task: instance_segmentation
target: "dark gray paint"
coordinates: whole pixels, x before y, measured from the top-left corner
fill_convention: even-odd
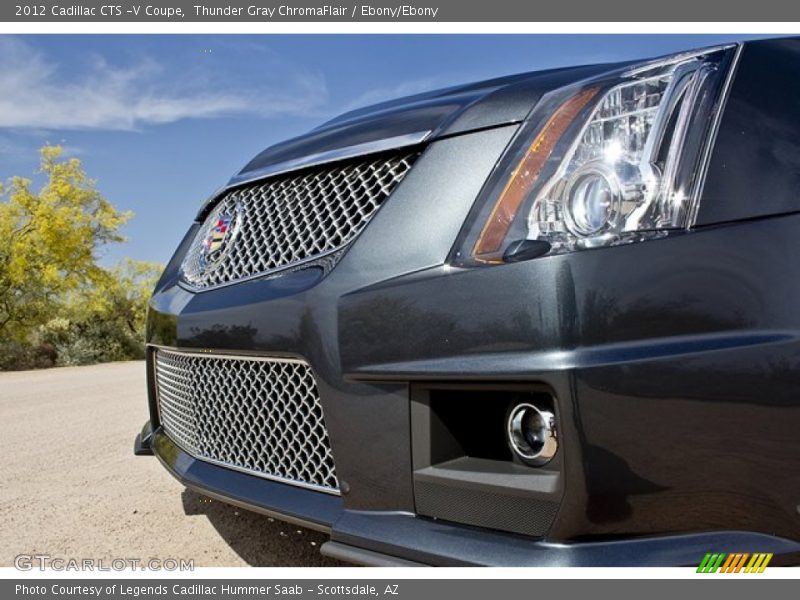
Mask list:
[[[348,509],[413,510],[407,385],[403,383],[352,383],[342,379],[338,323],[340,317],[336,300],[355,290],[443,263],[462,224],[486,178],[517,128],[510,126],[433,142],[386,203],[328,276],[313,268],[197,294],[183,290],[176,281],[174,272],[165,274],[162,285],[151,301],[150,342],[181,347],[304,357],[316,374],[339,477],[353,491],[343,499]],[[457,170],[463,171],[456,181],[449,175]]]
[[[724,114],[708,173],[697,221],[698,226],[800,211],[800,38],[749,43],[745,45]]]
[[[347,113],[328,122],[300,137],[280,143],[266,149],[249,162],[235,178],[234,182],[247,177],[249,173],[274,165],[359,144],[366,144],[428,130],[431,140],[497,126],[522,122],[544,92],[554,88],[572,83],[618,66],[618,64],[586,66],[524,74],[434,91],[384,103]]]
[[[334,541],[434,564],[674,564],[697,563],[711,543],[717,551],[796,551],[788,538],[800,539],[800,442],[796,434],[800,421],[800,317],[799,215],[794,213],[792,179],[781,179],[773,161],[754,162],[734,148],[738,121],[725,113],[701,213],[701,227],[663,239],[530,260],[488,268],[457,269],[446,264],[465,218],[518,125],[441,138],[431,144],[401,185],[329,274],[312,268],[193,295],[177,283],[178,256],[170,264],[151,303],[148,338],[151,342],[197,349],[305,357],[316,373],[339,473],[350,489],[332,528]],[[414,511],[408,385],[432,381],[500,383],[519,381],[548,387],[556,400],[561,430],[559,456],[563,463],[563,501],[545,542],[396,514]],[[771,100],[740,86],[770,78],[757,68],[787,69],[797,42],[780,41],[748,48],[727,110],[737,111],[737,94]],[[791,162],[793,147],[782,132],[798,129],[799,112],[783,105],[783,127],[763,127],[773,134],[751,138],[765,154]],[[775,203],[764,197],[753,199],[754,180],[773,178]],[[713,192],[728,180],[719,168],[735,159],[738,190],[730,185],[725,194]],[[668,539],[632,541],[665,533],[676,536]],[[726,210],[737,222],[720,225]],[[682,532],[716,532],[679,537]]]
[[[775,562],[786,556],[795,561],[800,547],[798,542],[750,532],[730,531],[707,532],[689,535],[642,537],[638,539],[585,541],[577,544],[554,543],[486,530],[460,527],[449,523],[397,514],[378,515],[367,513],[344,512],[331,534],[334,541],[393,556],[440,566],[469,566],[473,565],[551,567],[584,566],[639,566],[644,567],[667,566],[697,566],[707,552],[742,552],[741,548],[746,548],[751,552],[775,552]]]

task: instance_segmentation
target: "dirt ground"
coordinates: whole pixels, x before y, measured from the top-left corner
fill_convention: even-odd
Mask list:
[[[160,558],[193,559],[196,566],[336,566],[336,562],[321,557],[318,551],[326,536],[205,498],[185,489],[165,471],[155,457],[135,457],[132,452],[133,438],[146,420],[144,362],[128,362],[85,367],[65,368],[0,374],[0,564],[11,567],[18,554],[42,554],[69,559]]]

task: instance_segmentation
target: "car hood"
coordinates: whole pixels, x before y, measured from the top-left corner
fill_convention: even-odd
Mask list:
[[[462,133],[520,122],[526,117],[544,93],[619,66],[605,64],[565,68],[510,76],[420,94],[382,103],[345,113],[301,136],[269,147],[254,158],[229,182],[228,187],[277,173],[331,161],[419,143]]]

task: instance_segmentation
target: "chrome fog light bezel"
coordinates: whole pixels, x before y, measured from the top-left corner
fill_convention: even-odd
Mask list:
[[[555,416],[551,411],[541,409],[530,403],[519,403],[509,413],[506,426],[508,442],[515,456],[527,465],[534,466],[542,466],[553,460],[558,447],[558,443]],[[529,434],[533,433],[533,441]],[[525,429],[535,430],[532,432]]]

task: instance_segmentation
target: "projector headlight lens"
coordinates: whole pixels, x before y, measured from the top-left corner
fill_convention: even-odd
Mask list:
[[[567,183],[565,193],[567,205],[565,223],[568,229],[576,235],[593,235],[612,225],[617,214],[620,197],[619,185],[613,174],[609,175],[604,171],[603,166],[590,166],[574,174]]]

